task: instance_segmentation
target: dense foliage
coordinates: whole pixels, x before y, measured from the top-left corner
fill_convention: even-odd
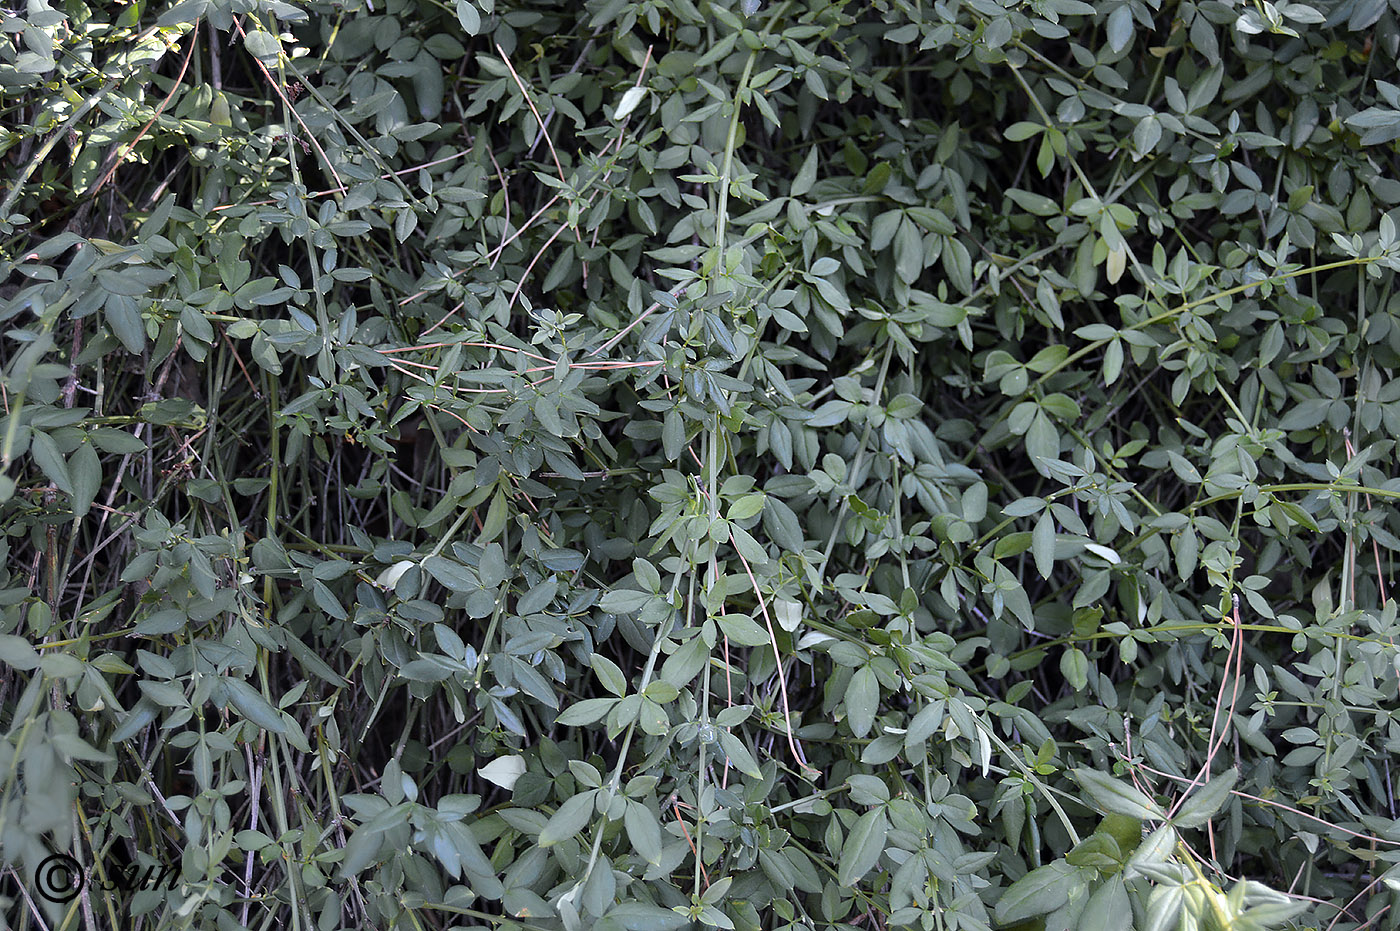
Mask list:
[[[184,0],[171,4],[29,0],[0,14],[0,360],[3,364],[0,609],[0,903],[15,927],[150,928],[854,929],[1395,927],[1400,854],[1395,573],[1400,344],[1397,2],[800,1]],[[40,866],[59,851],[90,874],[79,896],[46,896]],[[174,863],[174,888],[121,889],[112,873]]]

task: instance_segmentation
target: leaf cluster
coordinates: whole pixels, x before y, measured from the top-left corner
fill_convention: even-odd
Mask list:
[[[99,8],[78,0],[34,0],[0,14],[0,463],[0,860],[27,884],[52,850],[75,850],[95,881],[71,906],[0,890],[23,927],[498,927],[511,931],[1368,927],[1396,904],[1397,606],[1399,382],[1400,30],[1394,4],[1000,0],[835,2],[396,0],[183,0]],[[105,870],[177,862],[177,888],[118,895]]]

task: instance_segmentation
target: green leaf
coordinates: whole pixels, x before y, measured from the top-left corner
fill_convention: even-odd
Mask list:
[[[846,691],[845,698],[848,724],[856,738],[865,737],[872,727],[879,700],[879,684],[875,673],[869,665],[860,668],[853,675]]]
[[[145,346],[146,335],[140,311],[134,298],[119,294],[110,294],[104,305],[104,316],[108,324],[126,349],[133,354],[142,352]]]
[[[944,702],[938,701],[927,704],[910,719],[905,736],[906,749],[911,753],[917,752],[918,746],[928,740],[941,726],[945,713]]]
[[[1228,800],[1239,775],[1238,769],[1232,767],[1192,792],[1180,808],[1170,823],[1179,829],[1199,827],[1208,822]]]
[[[2,634],[0,638],[0,659],[5,665],[18,670],[30,670],[38,667],[40,661],[39,654],[28,640],[22,637],[10,634]]]
[[[1124,361],[1124,352],[1121,340],[1113,339],[1105,348],[1103,368],[1103,378],[1106,385],[1111,385],[1115,383],[1121,373]]]
[[[654,864],[659,864],[662,856],[662,841],[660,824],[656,816],[648,806],[636,801],[628,800],[624,818],[625,827],[634,849],[645,860]]]
[[[266,62],[276,60],[280,50],[279,44],[276,38],[270,34],[257,29],[250,29],[245,36],[244,45],[249,53]]]
[[[662,433],[663,449],[667,459],[673,461],[679,458],[685,441],[685,431],[684,420],[678,410],[671,410],[665,415]]]
[[[771,641],[767,630],[745,615],[735,614],[721,615],[718,619],[719,627],[732,642],[741,646],[754,647],[768,645]]]
[[[165,27],[196,23],[203,15],[209,4],[209,0],[183,0],[163,12],[157,20],[157,25]]]
[[[227,692],[229,699],[243,716],[265,730],[277,734],[287,734],[286,727],[279,713],[265,697],[246,682],[240,679],[226,677],[220,680]]]
[[[838,884],[847,887],[853,886],[875,866],[884,850],[889,825],[883,806],[866,813],[859,818],[844,842],[838,866]]]
[[[592,668],[605,688],[620,698],[627,694],[627,682],[626,678],[618,666],[601,654],[593,653],[588,657]]]
[[[1079,927],[1097,929],[1101,931],[1128,931],[1132,928],[1133,912],[1121,873],[1108,876],[1091,895],[1079,919]]]
[[[1078,867],[1090,867],[1103,871],[1114,871],[1120,867],[1123,859],[1121,851],[1115,839],[1107,833],[1095,832],[1075,846],[1065,857],[1066,862]]]
[[[548,847],[574,837],[588,824],[593,815],[596,795],[600,790],[595,789],[583,792],[571,797],[562,804],[540,832],[538,843],[540,847]]]
[[[633,112],[646,96],[646,88],[641,86],[634,86],[627,89],[622,96],[618,104],[613,119],[621,121]]]
[[[508,517],[507,499],[504,490],[498,489],[492,498],[477,542],[484,544],[495,539],[505,529]]]
[[[813,146],[795,176],[789,191],[789,195],[795,198],[802,197],[810,191],[816,179],[818,155],[819,151],[817,147]]]
[[[921,235],[913,222],[906,217],[901,224],[894,238],[894,248],[896,273],[903,282],[912,284],[923,271],[923,244]]]
[[[1125,877],[1142,876],[1154,882],[1174,884],[1188,881],[1191,875],[1188,867],[1177,861],[1174,856],[1179,839],[1177,832],[1169,824],[1152,833],[1131,858],[1125,872]]]
[[[868,246],[873,253],[885,250],[893,240],[903,221],[905,214],[899,210],[887,210],[877,216],[871,226]]]
[[[754,779],[763,779],[763,774],[752,754],[740,739],[726,728],[717,729],[717,738],[726,756],[740,772]]]
[[[451,591],[458,592],[476,591],[482,587],[475,581],[464,567],[442,556],[430,556],[423,561],[423,567],[432,578]]]
[[[649,593],[626,589],[615,589],[604,594],[600,601],[600,606],[604,611],[621,614],[634,612],[640,610],[652,597]]]
[[[1124,3],[1115,8],[1108,18],[1106,28],[1106,35],[1110,49],[1116,53],[1120,53],[1126,49],[1132,39],[1134,30],[1131,5]]]
[[[954,286],[965,295],[973,294],[974,286],[971,256],[966,246],[957,237],[946,237],[942,255],[943,266]]]
[[[1061,653],[1060,670],[1066,681],[1075,691],[1081,691],[1087,686],[1090,669],[1090,663],[1083,651],[1075,647],[1068,647]]]
[[[1004,925],[1014,924],[1055,911],[1068,902],[1071,894],[1083,882],[1078,877],[1077,869],[1064,861],[1058,861],[1032,870],[1012,884],[997,902],[996,911],[997,920]]]
[[[582,726],[593,723],[604,718],[616,704],[618,700],[613,698],[591,698],[582,700],[572,705],[557,716],[556,723],[562,726]]]
[[[74,490],[67,463],[60,453],[54,441],[47,433],[36,430],[31,435],[30,453],[36,463],[48,479],[60,490],[71,495]]]
[[[1135,128],[1133,135],[1134,147],[1141,156],[1151,154],[1162,137],[1162,130],[1160,121],[1154,116],[1141,119]]]
[[[851,308],[851,303],[846,292],[840,289],[827,278],[817,278],[812,282],[821,298],[839,312],[848,312]]]
[[[355,877],[377,859],[383,840],[383,833],[378,831],[368,831],[362,828],[353,833],[344,848],[340,867],[343,877]]]
[[[1045,130],[1045,125],[1032,122],[1023,121],[1014,123],[1002,132],[1006,141],[1020,142],[1039,134]]]
[[[1157,885],[1152,891],[1148,899],[1146,921],[1143,931],[1167,931],[1178,926],[1178,920],[1186,900],[1186,888],[1181,885]]]
[[[148,447],[144,441],[128,432],[108,427],[96,427],[88,429],[88,436],[93,443],[104,452],[120,454],[135,454],[144,452]]]
[[[1073,770],[1072,775],[1096,806],[1102,811],[1127,815],[1141,819],[1162,819],[1166,814],[1155,802],[1131,785],[1106,774],[1091,769],[1080,768]]]
[[[695,677],[709,662],[709,650],[703,638],[697,636],[690,639],[673,653],[663,664],[660,677],[678,688],[685,688]]]
[[[456,12],[459,22],[468,35],[476,36],[481,31],[481,21],[480,14],[469,0],[456,0]]]
[[[614,906],[607,914],[605,920],[617,922],[627,931],[677,931],[689,923],[689,919],[683,914],[643,902],[626,902]]]
[[[733,521],[743,520],[757,515],[762,511],[765,499],[765,495],[760,492],[746,495],[730,505],[726,516],[728,520]]]
[[[1031,548],[1037,570],[1042,578],[1048,579],[1053,571],[1056,539],[1055,533],[1056,527],[1051,514],[1048,510],[1041,513],[1033,530]]]
[[[1060,447],[1060,435],[1049,418],[1042,409],[1036,412],[1027,431],[1025,438],[1025,449],[1038,469],[1044,472],[1047,468],[1046,461],[1059,459]]]

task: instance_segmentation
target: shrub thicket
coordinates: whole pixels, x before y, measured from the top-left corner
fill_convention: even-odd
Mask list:
[[[1400,429],[1397,5],[1393,2],[979,0],[839,2],[376,0],[181,0],[173,5],[32,0],[0,14],[3,552],[0,574],[0,845],[6,910],[21,927],[669,929],[1394,927],[1397,708],[1395,435]],[[172,864],[175,887],[122,889],[121,871]],[[52,854],[72,855],[89,884],[66,899]]]

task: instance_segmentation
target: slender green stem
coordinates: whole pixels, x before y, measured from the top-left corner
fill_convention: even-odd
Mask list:
[[[1126,329],[1130,331],[1140,330],[1165,321],[1200,306],[1270,283],[1278,283],[1308,274],[1323,272],[1355,265],[1364,265],[1378,261],[1378,257],[1358,257],[1295,270],[1226,289],[1195,300],[1188,301],[1130,325]],[[1040,385],[1065,368],[1117,338],[1116,336],[1092,341],[1054,365],[1036,379],[1034,385]]]

